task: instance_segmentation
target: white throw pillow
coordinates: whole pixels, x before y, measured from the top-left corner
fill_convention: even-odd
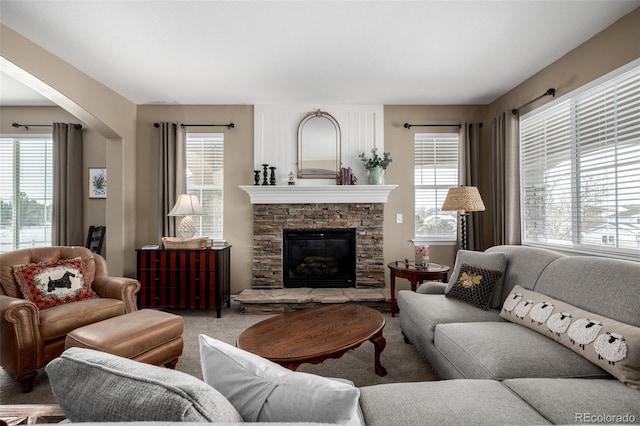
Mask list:
[[[204,381],[225,396],[242,416],[245,422],[286,422],[349,423],[358,417],[359,398],[360,390],[356,387],[327,378],[306,373],[294,372],[266,359],[207,336],[200,334],[200,345],[201,365]]]

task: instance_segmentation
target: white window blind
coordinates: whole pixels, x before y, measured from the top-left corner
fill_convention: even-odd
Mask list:
[[[22,248],[51,246],[52,183],[52,141],[50,136],[17,138],[0,137],[0,252],[6,252]]]
[[[223,237],[223,151],[224,133],[205,134],[201,133],[188,133],[186,145],[187,163],[187,193],[197,195],[203,210],[208,214],[204,216],[192,216],[197,228],[196,235],[219,239]]]
[[[415,212],[415,233],[416,239],[426,239],[434,241],[456,241],[457,219],[455,212],[442,212],[441,207],[449,188],[458,186],[458,156],[459,136],[455,133],[437,133],[433,134],[417,133],[414,140]]]
[[[611,75],[587,88],[579,89],[538,112],[534,111],[524,116],[520,121],[522,218],[523,242],[552,246],[568,247],[576,250],[615,254],[640,254],[640,65],[632,69]]]

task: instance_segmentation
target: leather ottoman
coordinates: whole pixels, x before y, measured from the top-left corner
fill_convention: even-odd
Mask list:
[[[105,352],[149,364],[162,365],[174,369],[183,350],[183,340],[182,335],[184,326],[182,317],[165,312],[148,309],[144,309],[108,319],[76,329],[66,335],[65,348],[76,347],[91,349]]]

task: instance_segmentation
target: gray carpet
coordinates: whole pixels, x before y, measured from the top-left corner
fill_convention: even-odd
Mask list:
[[[336,359],[330,359],[320,364],[303,364],[298,371],[330,377],[339,377],[351,380],[359,387],[383,383],[435,380],[435,375],[430,370],[426,362],[412,345],[404,343],[400,330],[398,318],[385,314],[386,323],[384,334],[387,344],[381,356],[381,363],[389,373],[384,377],[377,376],[374,371],[374,346],[368,342]],[[233,303],[231,309],[224,309],[220,319],[215,318],[215,311],[171,311],[182,316],[185,321],[184,344],[184,352],[177,365],[177,370],[202,378],[200,367],[198,339],[199,334],[204,334],[234,345],[238,335],[245,329],[259,321],[270,317],[266,315],[244,315],[239,313],[239,304]],[[0,370],[0,404],[46,404],[55,402],[51,392],[46,374],[43,369],[37,375],[32,393],[23,394],[14,377],[4,370]]]

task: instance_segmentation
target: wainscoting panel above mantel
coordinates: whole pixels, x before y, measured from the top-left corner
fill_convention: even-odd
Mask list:
[[[274,186],[248,185],[244,185],[239,187],[248,193],[251,200],[251,204],[297,204],[320,203],[386,203],[390,192],[395,189],[398,185],[342,185],[292,186],[278,185]]]
[[[300,121],[309,113],[319,109],[332,115],[337,121],[341,130],[341,158],[343,167],[351,167],[356,177],[363,183],[367,180],[366,171],[358,155],[365,152],[369,157],[372,148],[377,147],[380,153],[384,151],[384,105],[312,105],[254,105],[254,168],[262,171],[262,164],[276,167],[275,173],[278,184],[284,184],[288,179],[289,173],[297,174],[297,134]],[[333,185],[335,181],[328,179],[299,179],[296,185]],[[250,176],[253,171],[247,171]]]

